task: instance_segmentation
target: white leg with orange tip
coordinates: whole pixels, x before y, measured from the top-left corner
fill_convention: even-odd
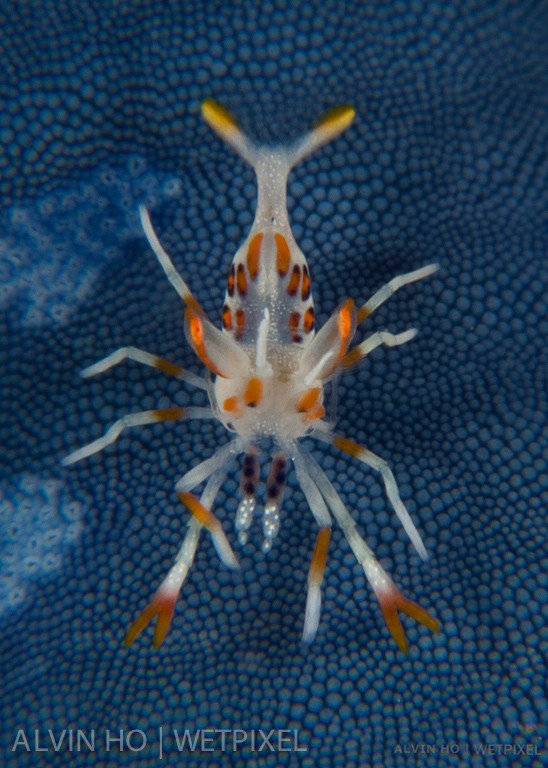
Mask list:
[[[237,561],[228,541],[220,528],[220,523],[209,511],[224,480],[230,465],[229,460],[238,449],[234,441],[220,449],[211,457],[194,468],[179,481],[178,486],[185,487],[187,491],[177,494],[185,496],[184,502],[186,506],[189,497],[212,517],[205,519],[200,519],[191,508],[193,515],[188,524],[188,530],[174,564],[163,581],[150,603],[131,626],[125,637],[126,646],[131,645],[137,637],[154,618],[158,617],[154,635],[153,644],[156,648],[163,642],[172,620],[176,601],[194,559],[202,527],[207,523],[210,531],[213,517],[218,525],[217,533],[221,533],[214,542],[223,560],[232,567],[238,567]],[[200,484],[209,477],[199,501],[188,491]],[[227,549],[219,548],[218,541],[223,538]],[[190,482],[187,478],[192,475]]]
[[[357,530],[356,525],[337,492],[330,481],[311,455],[308,455],[308,466],[313,477],[352,549],[379,601],[385,621],[394,639],[402,651],[407,651],[407,642],[397,611],[402,611],[424,625],[433,632],[439,632],[439,624],[430,614],[415,603],[404,597],[397,588]]]
[[[134,427],[147,425],[165,421],[187,419],[209,419],[214,418],[212,409],[203,407],[192,407],[188,408],[170,408],[145,411],[125,415],[114,423],[103,436],[64,457],[61,462],[65,466],[70,465],[101,451],[106,447],[114,443],[125,429]]]
[[[131,360],[158,370],[183,381],[191,386],[207,391],[207,384],[204,379],[167,360],[133,346],[125,346],[116,350],[104,358],[85,368],[80,373],[81,378],[88,378],[107,371],[126,360]]]

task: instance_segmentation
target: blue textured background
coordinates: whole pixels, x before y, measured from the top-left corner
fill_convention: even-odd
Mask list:
[[[17,729],[97,729],[142,728],[153,738],[155,728],[298,728],[309,753],[184,755],[184,765],[338,766],[541,765],[542,757],[472,757],[464,745],[513,744],[543,746],[546,723],[545,535],[546,331],[548,8],[546,2],[512,2],[264,3],[260,12],[245,2],[3,2],[0,14],[0,298],[2,310],[2,438],[1,563],[2,765],[53,765],[54,754],[10,752]],[[64,471],[60,456],[97,436],[124,411],[202,401],[171,380],[131,363],[84,383],[77,370],[123,344],[134,344],[200,371],[183,337],[181,306],[140,232],[135,206],[147,201],[163,243],[212,318],[220,314],[228,265],[253,219],[254,174],[199,119],[199,103],[209,95],[226,104],[257,140],[295,137],[330,105],[351,101],[358,112],[353,128],[292,173],[288,203],[296,236],[309,260],[320,322],[347,296],[364,300],[389,277],[437,260],[443,267],[436,277],[403,290],[370,320],[369,329],[420,327],[418,339],[397,350],[380,350],[339,388],[339,428],[387,458],[432,556],[425,565],[415,555],[391,512],[376,475],[318,447],[313,450],[340,487],[367,538],[405,593],[433,611],[443,628],[437,636],[406,620],[411,653],[402,655],[388,635],[380,611],[342,535],[335,533],[326,575],[323,613],[317,640],[310,649],[300,645],[307,569],[316,529],[300,491],[288,492],[281,534],[267,558],[261,554],[258,527],[241,556],[242,572],[229,574],[204,536],[166,643],[154,653],[148,634],[127,651],[121,642],[128,625],[147,602],[175,555],[187,518],[173,495],[174,480],[226,438],[221,427],[204,423],[137,429],[102,454]],[[63,754],[62,765],[158,765],[153,746],[141,753]],[[238,478],[235,470],[216,506],[232,542]],[[423,745],[438,749],[436,756],[402,754]],[[170,743],[167,764],[182,759]],[[440,755],[442,744],[461,753]]]

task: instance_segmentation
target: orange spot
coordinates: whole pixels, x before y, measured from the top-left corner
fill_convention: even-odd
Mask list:
[[[189,316],[189,323],[191,339],[197,347],[203,345],[203,325],[201,319],[189,309],[186,314]]]
[[[305,312],[303,326],[305,333],[309,333],[313,330],[315,317],[313,308],[309,307]]]
[[[175,377],[180,376],[183,372],[183,368],[172,363],[162,358],[155,358],[154,365],[156,369],[168,375],[175,376]]]
[[[245,311],[239,307],[236,312],[236,329],[235,336],[236,340],[240,340],[242,337],[244,332],[246,320],[245,315]]]
[[[320,387],[314,387],[304,392],[297,403],[297,412],[302,413],[309,411],[313,406],[317,403],[321,393]]]
[[[220,527],[220,523],[213,513],[209,510],[190,492],[178,492],[177,495],[179,499],[189,510],[199,523],[212,533]]]
[[[233,298],[235,287],[235,268],[233,263],[232,265],[229,274],[227,288],[228,295]]]
[[[301,289],[301,297],[303,301],[308,300],[311,290],[311,283],[309,274],[306,264],[303,267],[303,277]]]
[[[176,420],[181,418],[184,416],[185,410],[184,408],[175,408],[158,409],[153,411],[156,421],[161,422],[161,421]]]
[[[223,410],[230,413],[237,413],[240,411],[238,397],[232,396],[224,400],[223,405]]]
[[[134,642],[137,637],[156,616],[158,617],[153,640],[153,647],[158,648],[164,640],[172,620],[174,612],[174,608],[177,594],[172,595],[166,594],[159,591],[154,597],[152,601],[144,610],[130,627],[124,639],[124,644],[128,647]]]
[[[247,279],[245,271],[244,265],[240,263],[237,268],[236,277],[236,284],[239,295],[245,297],[248,291]]]
[[[398,646],[403,652],[407,652],[408,646],[406,638],[398,613],[399,610],[421,623],[433,632],[439,632],[439,624],[429,613],[414,602],[404,597],[394,585],[389,592],[385,592],[377,594],[386,624],[391,634]]]
[[[331,533],[330,527],[322,527],[318,532],[308,576],[309,581],[317,585],[321,584],[325,569]]]
[[[248,383],[247,387],[244,394],[244,401],[246,406],[251,407],[256,407],[261,401],[263,393],[263,384],[261,379],[257,378],[251,378]]]
[[[292,296],[296,295],[298,290],[301,276],[301,270],[299,265],[294,265],[287,287],[287,291],[288,295]]]
[[[352,312],[354,305],[353,299],[348,299],[340,309],[338,317],[338,327],[342,344],[346,346],[349,342],[353,327],[352,316]]]
[[[192,309],[186,308],[185,313],[188,323],[190,336],[195,348],[196,352],[204,364],[214,373],[221,376],[223,375],[212,361],[207,353],[206,347],[204,341],[204,333],[202,320],[198,315],[194,313]]]
[[[259,262],[260,252],[264,236],[261,231],[254,236],[249,245],[247,253],[247,265],[250,276],[252,280],[255,280],[258,274],[259,268]]]
[[[303,414],[304,421],[312,421],[323,418],[325,414],[325,410],[323,406],[319,401],[321,393],[319,386],[308,390],[302,395],[297,404],[296,408],[297,412]]]
[[[348,346],[354,333],[355,327],[355,316],[354,303],[352,299],[348,299],[342,306],[338,313],[337,320],[338,329],[340,337],[340,346],[337,364],[341,361],[345,354]]]
[[[231,310],[228,305],[225,304],[223,308],[222,318],[223,326],[224,330],[232,330],[232,314]]]
[[[343,452],[355,458],[357,458],[363,449],[359,444],[352,440],[341,436],[335,435],[333,439],[333,445]]]
[[[289,320],[289,327],[292,332],[297,331],[300,321],[300,314],[297,310],[290,313]]]
[[[289,271],[290,261],[290,251],[287,243],[284,237],[279,233],[275,233],[275,238],[277,253],[277,257],[276,264],[278,273],[281,278],[285,277]]]
[[[323,418],[325,414],[325,408],[319,403],[306,413],[304,417],[305,421],[314,421]]]

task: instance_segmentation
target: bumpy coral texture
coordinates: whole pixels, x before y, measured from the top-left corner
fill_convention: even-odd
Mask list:
[[[543,749],[546,669],[543,644],[545,509],[541,502],[546,439],[547,63],[547,4],[540,2],[266,2],[116,2],[4,2],[0,30],[2,108],[0,116],[2,424],[1,575],[2,765],[45,765],[51,754],[11,749],[18,730],[96,729],[96,765],[158,766],[157,727],[164,726],[169,764],[265,766],[476,765],[472,750],[496,743]],[[210,95],[226,104],[255,139],[277,141],[295,137],[329,106],[350,101],[358,114],[352,129],[291,173],[288,205],[295,235],[308,257],[320,323],[347,295],[361,301],[394,275],[439,260],[438,275],[401,291],[369,321],[369,328],[400,331],[417,324],[421,333],[404,348],[378,350],[338,387],[338,428],[387,458],[432,557],[422,564],[394,518],[377,475],[322,447],[311,448],[340,490],[367,540],[405,593],[433,612],[442,625],[438,636],[404,618],[411,651],[404,656],[392,641],[360,569],[338,531],[331,544],[319,633],[311,648],[300,644],[309,560],[317,530],[300,491],[287,492],[281,533],[267,557],[260,551],[260,527],[240,549],[232,526],[238,497],[238,469],[231,473],[215,508],[242,563],[241,573],[228,572],[205,535],[165,644],[154,652],[147,633],[128,651],[122,643],[125,630],[152,595],[176,553],[188,517],[172,491],[176,478],[227,438],[222,426],[206,423],[162,424],[128,432],[113,447],[69,469],[59,466],[62,455],[98,436],[123,412],[203,401],[175,381],[129,362],[89,382],[78,379],[78,370],[123,344],[134,344],[200,372],[182,332],[182,307],[139,230],[137,204],[147,203],[162,241],[210,316],[219,318],[228,266],[253,217],[254,174],[199,119],[199,102]],[[306,752],[177,754],[172,728],[296,728]],[[140,752],[105,750],[104,729],[145,729],[150,743]],[[72,766],[89,765],[89,754],[64,751]],[[504,766],[509,758],[487,753],[482,766]],[[531,755],[519,764],[540,766],[542,757]],[[415,753],[434,748],[435,758]]]

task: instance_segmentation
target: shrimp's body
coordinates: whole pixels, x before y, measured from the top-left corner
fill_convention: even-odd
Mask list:
[[[218,519],[210,510],[233,457],[243,452],[241,496],[235,523],[241,545],[245,543],[253,518],[260,471],[259,443],[270,437],[276,448],[266,483],[266,497],[263,514],[263,551],[269,551],[280,527],[280,509],[290,462],[319,528],[309,572],[303,639],[309,643],[316,633],[320,618],[321,590],[333,517],[341,527],[380,602],[388,628],[402,651],[408,648],[397,610],[412,616],[435,632],[439,625],[424,609],[402,596],[359,533],[337,490],[311,455],[304,452],[297,441],[305,435],[324,441],[380,472],[389,499],[419,554],[425,559],[426,549],[401,499],[394,477],[385,461],[353,441],[335,434],[325,415],[325,385],[380,345],[394,346],[405,343],[415,336],[415,328],[398,334],[380,330],[349,350],[357,326],[400,287],[431,275],[438,267],[433,264],[393,279],[357,310],[352,299],[345,300],[316,335],[314,324],[314,307],[307,261],[292,235],[286,208],[286,184],[289,171],[301,159],[346,129],[354,118],[354,109],[344,105],[328,111],[309,133],[288,148],[258,148],[247,139],[232,116],[214,100],[206,100],[201,109],[208,124],[255,168],[258,184],[258,206],[252,229],[232,261],[222,314],[222,332],[211,323],[157,239],[146,208],[139,207],[141,221],[151,247],[169,279],[185,303],[186,332],[189,343],[210,372],[209,384],[171,362],[132,347],[123,347],[82,372],[85,377],[100,373],[125,359],[132,359],[208,390],[211,408],[170,408],[127,415],[114,424],[103,437],[65,457],[64,464],[71,464],[99,451],[117,439],[123,428],[172,419],[219,418],[235,438],[188,472],[175,484],[178,497],[192,514],[187,534],[174,564],[150,603],[126,634],[128,646],[155,616],[154,646],[161,645],[169,627],[178,595],[193,560],[202,527],[210,532],[221,559],[232,568],[239,564]],[[191,491],[205,483],[200,499]]]

